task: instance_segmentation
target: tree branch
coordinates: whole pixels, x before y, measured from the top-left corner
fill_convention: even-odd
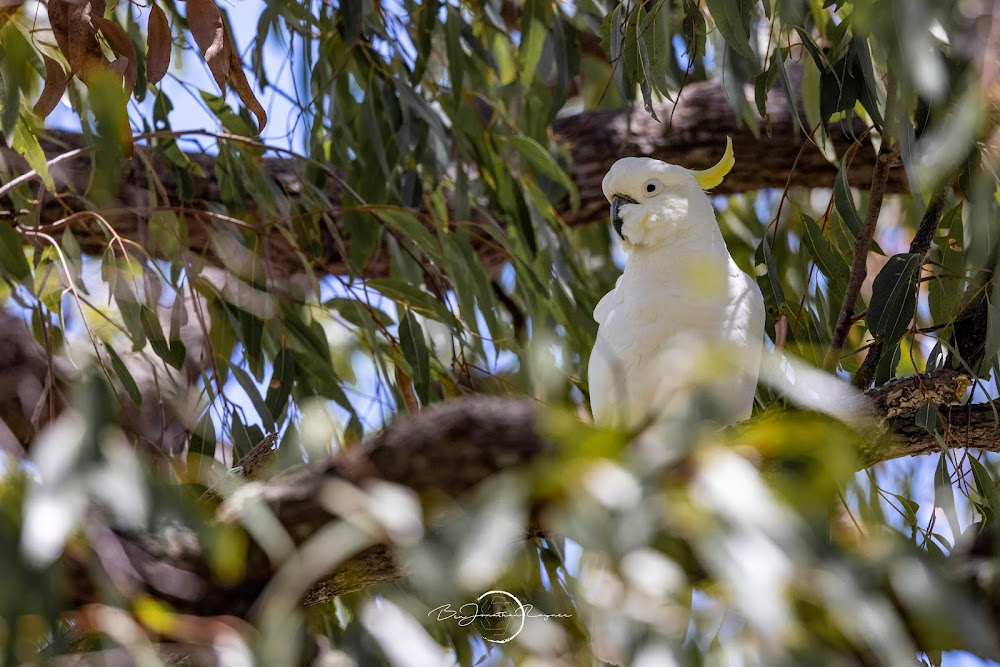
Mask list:
[[[345,482],[365,488],[371,480],[382,480],[409,487],[431,505],[456,499],[496,474],[522,466],[544,456],[550,445],[537,424],[538,406],[532,401],[475,396],[449,401],[412,415],[400,416],[385,432],[360,446],[343,451],[320,469],[310,468],[283,474],[268,482],[251,485],[220,508],[220,519],[232,521],[247,502],[264,502],[295,540],[303,541],[335,518],[329,511],[330,483]],[[260,548],[252,543],[247,560],[246,578],[236,583],[216,579],[194,537],[179,539],[174,532],[170,536],[117,534],[133,571],[142,577],[141,584],[182,612],[247,615],[277,568]],[[943,405],[956,402],[968,386],[968,377],[954,371],[943,370],[931,374],[901,378],[869,393],[876,414],[885,419],[892,437],[873,437],[860,454],[865,467],[895,458],[939,452],[940,446],[932,433],[914,423],[914,409],[930,398]],[[367,549],[332,570],[304,596],[304,602],[313,603],[405,576],[389,547],[382,545]],[[1000,451],[1000,430],[989,405],[943,407],[941,428],[948,446]],[[71,570],[70,584],[79,605],[93,600],[95,590],[83,558]],[[201,585],[182,589],[170,586],[170,581],[193,577]]]
[[[844,345],[854,321],[855,305],[860,294],[861,288],[867,276],[867,258],[869,249],[873,240],[884,196],[886,192],[890,170],[899,152],[890,148],[884,139],[873,172],[870,192],[869,205],[861,233],[856,242],[850,277],[841,306],[829,350],[824,361],[824,368],[832,372],[839,362]]]
[[[715,192],[728,193],[770,188],[799,187],[831,187],[837,171],[815,146],[809,145],[795,164],[804,140],[783,92],[771,91],[767,104],[771,127],[761,118],[756,135],[735,120],[723,88],[715,82],[688,84],[676,105],[666,101],[655,104],[658,117],[671,119],[670,123],[657,123],[639,104],[635,108],[590,111],[555,120],[553,130],[557,142],[569,153],[570,171],[580,195],[580,208],[571,211],[566,200],[556,208],[571,227],[605,219],[608,207],[600,187],[603,176],[619,157],[644,155],[693,168],[708,167],[717,160],[728,136],[733,138],[737,164]],[[148,232],[146,223],[154,206],[163,207],[167,202],[151,193],[179,192],[174,169],[139,146],[121,176],[119,189],[101,204],[102,213],[123,238],[145,245]],[[209,235],[214,219],[210,207],[222,199],[213,156],[189,153],[188,157],[204,175],[189,182],[190,202],[170,201],[173,210],[186,212],[192,250],[219,264]],[[281,211],[297,211],[296,206],[275,206],[259,211],[254,201],[247,202],[248,210],[240,216],[262,235],[262,253],[273,277],[302,273],[302,261],[288,238],[296,238],[291,218],[275,217]],[[88,208],[83,196],[91,183],[92,157],[85,149],[51,168],[58,196],[45,195],[38,219],[48,225]],[[292,203],[301,202],[303,190],[313,186],[303,183],[304,161],[293,158],[264,158],[264,166],[275,192]],[[310,253],[313,270],[323,273],[348,273],[341,243],[322,228],[320,235],[321,250]],[[109,243],[106,231],[83,215],[72,224],[83,251],[98,255]],[[53,130],[43,146],[49,159],[83,147],[81,136]],[[873,151],[862,149],[847,173],[851,184],[866,187],[875,161]],[[864,130],[857,118],[853,127],[835,126],[829,130],[839,153],[845,151]],[[30,171],[24,159],[8,148],[0,147],[0,165],[13,179]],[[327,180],[324,194],[332,204],[323,211],[338,220],[343,187],[333,178]],[[382,275],[388,270],[387,254],[378,252],[362,272],[366,276]],[[498,268],[505,260],[492,245],[483,244],[478,249],[485,266]],[[887,191],[904,192],[908,186],[902,176],[890,174],[886,183]]]

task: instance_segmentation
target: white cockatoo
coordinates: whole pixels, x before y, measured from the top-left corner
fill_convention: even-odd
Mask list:
[[[611,223],[629,257],[613,290],[603,297],[593,313],[599,327],[588,370],[591,404],[595,423],[634,427],[659,415],[677,398],[691,390],[691,378],[706,359],[723,360],[725,379],[709,382],[723,421],[734,422],[750,417],[763,345],[765,305],[756,281],[738,268],[727,249],[706,191],[718,185],[734,164],[731,140],[721,161],[709,170],[695,171],[650,158],[624,158],[617,161],[603,180],[603,192],[611,205]]]

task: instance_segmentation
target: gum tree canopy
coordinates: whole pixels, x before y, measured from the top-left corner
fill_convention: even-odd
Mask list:
[[[1000,8],[990,0],[656,0],[603,4],[593,0],[189,1],[0,0],[0,447],[0,642],[5,664],[519,664],[532,658],[551,664],[957,664],[973,655],[1000,660],[998,428],[1000,202]],[[646,155],[694,169],[713,164],[732,136],[737,165],[712,197],[730,252],[757,279],[767,304],[767,352],[752,420],[721,431],[711,426],[715,407],[696,387],[655,426],[629,433],[591,425],[585,369],[596,329],[593,308],[619,275],[621,256],[610,232],[600,179],[621,155]],[[720,380],[710,350],[686,359],[677,377]]]

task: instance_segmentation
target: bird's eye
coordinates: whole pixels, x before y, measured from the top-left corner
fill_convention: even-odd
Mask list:
[[[661,190],[662,184],[655,180],[650,180],[645,183],[644,187],[644,191],[647,196],[652,196],[656,194]]]

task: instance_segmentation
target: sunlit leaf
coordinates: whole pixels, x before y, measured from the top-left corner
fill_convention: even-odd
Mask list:
[[[751,13],[756,5],[748,0],[706,0],[706,5],[711,13],[713,20],[725,39],[728,46],[748,60],[754,60],[754,54],[750,47],[750,19]]]

